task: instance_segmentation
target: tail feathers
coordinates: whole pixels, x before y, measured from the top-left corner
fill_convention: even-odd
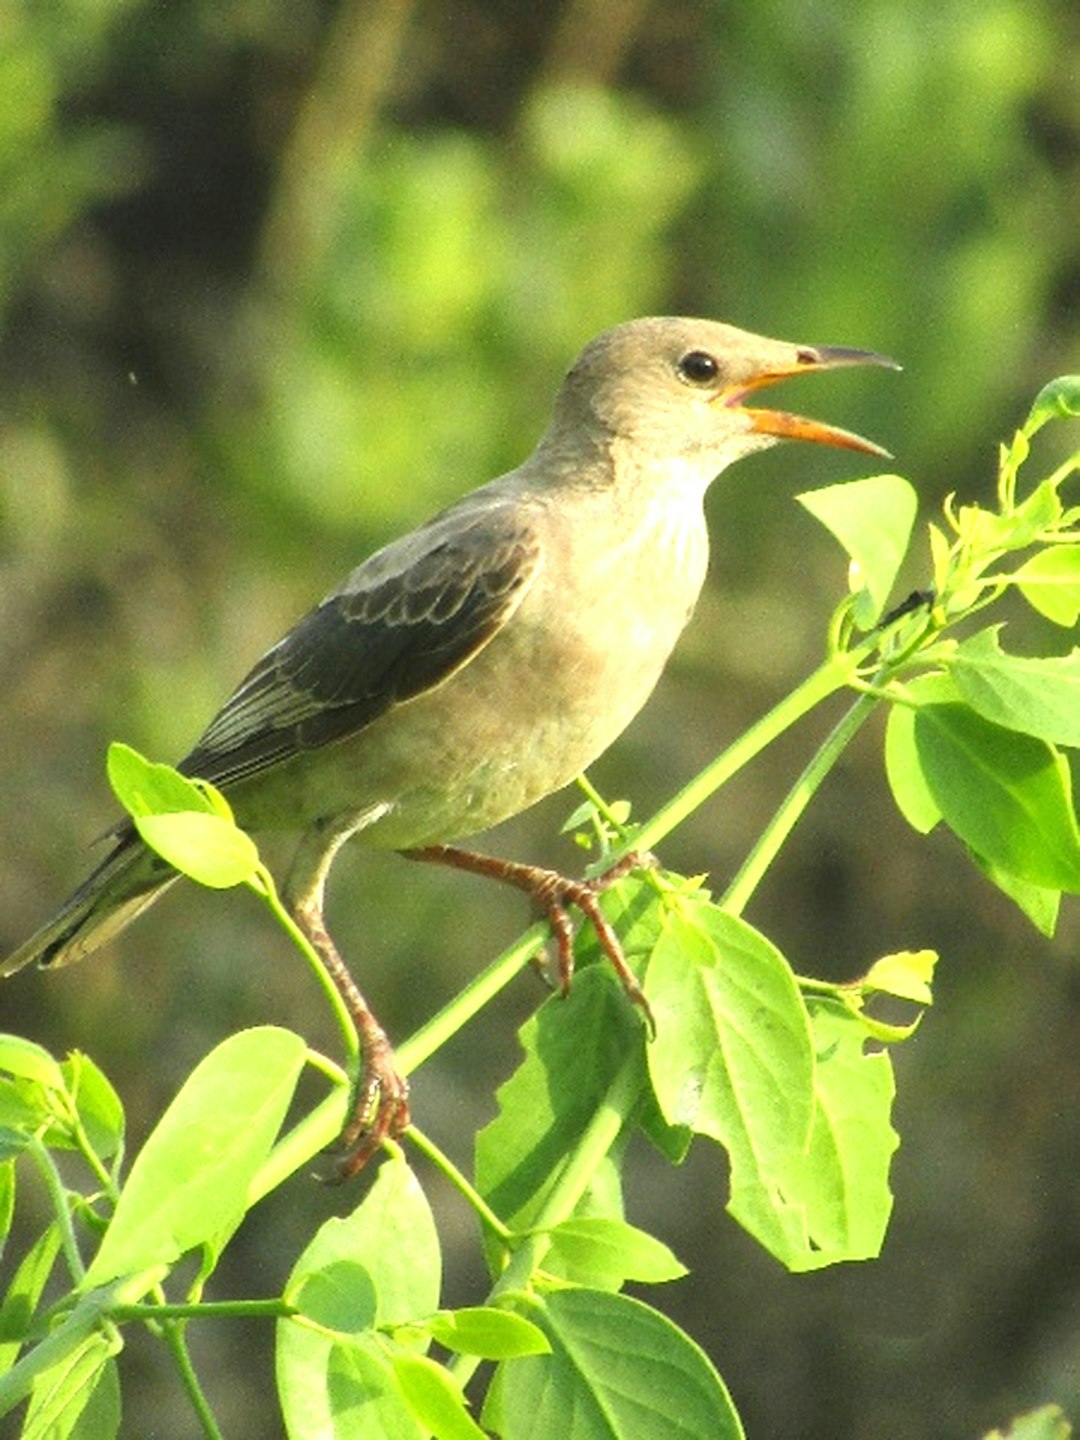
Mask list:
[[[0,965],[0,976],[7,976],[34,962],[44,967],[64,965],[88,955],[112,938],[157,898],[160,893],[178,877],[177,872],[145,847],[132,833],[119,841],[113,850],[68,899],[58,913]]]

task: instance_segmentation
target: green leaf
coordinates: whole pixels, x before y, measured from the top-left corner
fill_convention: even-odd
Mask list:
[[[279,1367],[279,1384],[286,1427],[290,1440],[372,1440],[429,1440],[430,1430],[418,1422],[403,1396],[397,1375],[382,1345],[338,1342],[330,1344],[326,1354],[310,1376],[307,1390],[298,1394],[297,1371],[292,1371],[288,1383],[283,1385]]]
[[[16,1188],[14,1158],[0,1161],[0,1257],[2,1257],[11,1228],[14,1215]]]
[[[1031,437],[1044,425],[1052,419],[1077,417],[1080,413],[1080,375],[1063,375],[1047,383],[1038,393],[1022,429],[1024,435]]]
[[[468,1413],[462,1391],[444,1367],[427,1358],[393,1347],[390,1352],[390,1363],[404,1399],[410,1410],[436,1440],[485,1440],[485,1434]]]
[[[432,1313],[438,1305],[441,1268],[439,1244],[430,1209],[416,1178],[402,1158],[381,1164],[371,1190],[350,1215],[325,1222],[298,1260],[285,1287],[285,1298],[325,1331],[287,1318],[277,1326],[277,1368],[279,1388],[289,1436],[389,1436],[422,1434],[404,1405],[386,1356],[370,1354],[362,1342],[378,1328],[408,1325]],[[357,1409],[364,1386],[372,1387],[371,1432],[362,1430]],[[404,1413],[409,1425],[396,1433],[391,1423]],[[340,1391],[344,1409],[339,1416],[332,1399]],[[385,1413],[387,1430],[376,1428]]]
[[[617,1288],[627,1281],[643,1283],[662,1283],[680,1278],[688,1273],[668,1246],[651,1235],[624,1221],[598,1216],[577,1216],[559,1224],[549,1232],[552,1246],[545,1268],[553,1255],[560,1264],[560,1273],[588,1275],[594,1288]]]
[[[1080,840],[1071,802],[1070,774],[1065,760],[1043,741],[991,723],[961,703],[932,703],[920,706],[915,717],[915,742],[926,785],[949,826],[969,847],[993,865],[1033,884],[1072,892],[1080,889]]]
[[[188,1250],[204,1245],[215,1256],[246,1214],[248,1188],[275,1140],[291,1101],[308,1050],[302,1038],[277,1027],[260,1027],[235,1034],[212,1051],[193,1071],[136,1158],[98,1252],[88,1270],[84,1283],[88,1289],[120,1276],[169,1265]]]
[[[1072,629],[1080,616],[1080,547],[1058,545],[1040,551],[1015,571],[1013,578],[1023,596],[1033,608],[1057,625]]]
[[[957,646],[949,662],[949,672],[960,696],[981,716],[997,724],[1050,742],[1075,747],[1080,746],[1080,649],[1073,649],[1068,656],[1031,658],[1009,655],[1000,648],[1000,624],[983,630]]]
[[[657,1021],[657,1038],[648,1048],[649,1069],[660,1105],[669,1123],[686,1125],[767,1166],[804,1143],[810,1125],[812,1061],[807,1017],[792,972],[776,948],[742,919],[708,904],[687,904],[671,914],[653,952],[647,977],[647,993]]]
[[[54,1222],[44,1229],[27,1252],[16,1270],[0,1308],[0,1374],[5,1373],[14,1362],[29,1329],[60,1249],[60,1229]]]
[[[84,1053],[76,1051],[71,1053],[62,1066],[66,1087],[72,1099],[81,1125],[95,1154],[102,1160],[112,1157],[123,1143],[125,1121],[122,1103],[116,1091],[99,1067]]]
[[[864,990],[887,994],[928,1007],[934,1002],[931,983],[938,956],[934,950],[923,949],[918,951],[901,951],[882,957],[873,964],[862,980],[861,986]]]
[[[1040,933],[1050,938],[1055,934],[1061,899],[1061,890],[1040,886],[1019,878],[992,864],[973,852],[973,858],[992,883],[1014,902]]]
[[[855,597],[855,622],[864,630],[871,628],[882,615],[907,550],[917,509],[917,496],[911,484],[899,475],[887,474],[830,486],[797,495],[798,501],[835,536],[851,559],[849,586]]]
[[[891,1059],[886,1050],[866,1051],[866,1035],[861,1021],[836,1001],[813,999],[809,1004],[817,1057],[814,1116],[808,1151],[790,1162],[782,1182],[789,1204],[803,1208],[808,1244],[777,1254],[792,1270],[807,1271],[840,1261],[871,1259],[880,1253],[893,1203],[888,1181],[890,1164],[899,1140],[889,1120],[895,1088]]]
[[[0,1036],[0,1071],[17,1077],[24,1078],[53,1091],[66,1092],[66,1085],[62,1068],[49,1052],[36,1043],[17,1035],[5,1034]]]
[[[884,753],[886,772],[891,792],[899,810],[910,826],[920,834],[929,834],[942,819],[942,813],[925,778],[916,742],[915,729],[916,709],[901,703],[895,703],[890,708],[886,725]]]
[[[183,874],[200,884],[214,889],[226,889],[252,881],[259,868],[259,855],[254,841],[233,823],[217,814],[189,812],[140,816],[135,819],[136,828],[146,844]]]
[[[569,1289],[553,1293],[532,1312],[552,1343],[552,1354],[511,1360],[500,1367],[498,1393],[503,1440],[671,1440],[676,1433],[680,1440],[744,1440],[744,1432],[725,1385],[703,1351],[689,1337],[658,1312],[636,1300],[603,1291]]]
[[[114,1356],[122,1345],[117,1335],[96,1331],[85,1337],[79,1346],[36,1377],[20,1440],[109,1440],[118,1433],[120,1422],[120,1391]]]
[[[149,761],[131,747],[121,742],[113,742],[109,747],[107,757],[107,773],[110,784],[120,804],[135,819],[147,816],[178,812],[216,813],[217,808],[200,785],[181,775],[173,766]]]
[[[1059,493],[1060,480],[1046,479],[1039,483],[1034,490],[1015,510],[1009,518],[1011,522],[1010,549],[1023,549],[1035,542],[1044,532],[1058,524],[1062,516],[1063,508]]]
[[[425,1322],[425,1327],[432,1338],[451,1351],[496,1360],[549,1352],[550,1345],[542,1330],[524,1317],[506,1309],[493,1306],[477,1306],[437,1312]]]
[[[592,965],[577,971],[567,997],[552,996],[518,1032],[525,1058],[517,1071],[497,1092],[499,1114],[478,1135],[476,1145],[476,1184],[488,1203],[512,1228],[528,1228],[559,1179],[582,1132],[604,1098],[628,1056],[644,1052],[643,1026],[608,967]],[[641,1082],[644,1088],[645,1072],[642,1057]]]
[[[781,1259],[804,1253],[808,1244],[803,1211],[790,1203],[783,1187],[791,1160],[805,1151],[813,1116],[813,1055],[808,1017],[791,969],[776,949],[746,922],[711,905],[691,903],[671,915],[651,958],[645,987],[657,1021],[657,1037],[648,1048],[649,1068],[659,1105],[669,1121],[683,1124],[724,1144],[731,1160],[730,1214]]]

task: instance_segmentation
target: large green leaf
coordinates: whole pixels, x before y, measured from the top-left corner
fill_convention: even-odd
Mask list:
[[[476,1182],[483,1196],[508,1225],[518,1228],[531,1224],[552,1188],[557,1183],[575,1145],[629,1056],[645,1051],[643,1025],[608,968],[592,964],[577,973],[566,997],[554,996],[521,1028],[520,1039],[525,1055],[519,1069],[498,1091],[499,1113],[478,1135],[476,1145]],[[645,1084],[643,1055],[640,1080]]]
[[[239,1032],[218,1046],[196,1067],[137,1156],[100,1247],[87,1272],[85,1287],[98,1286],[115,1277],[172,1264],[180,1255],[199,1245],[217,1254],[245,1214],[249,1186],[279,1132],[308,1052],[304,1040],[291,1032],[272,1026]]]
[[[1080,747],[1080,649],[1074,649],[1065,657],[1024,657],[1007,654],[1000,646],[1000,624],[981,631],[959,645],[949,663],[949,673],[961,697],[984,719],[1047,741],[1072,747]]]
[[[838,1261],[872,1258],[880,1253],[892,1207],[888,1170],[899,1139],[889,1120],[896,1085],[888,1051],[867,1049],[867,1031],[857,1018],[836,1002],[815,1001],[810,1006],[817,1061],[814,1086],[815,1111],[807,1153],[792,1160],[783,1180],[786,1197],[804,1208],[809,1245],[801,1253],[781,1257],[795,1270],[815,1269]]]
[[[440,1250],[430,1209],[416,1178],[402,1159],[382,1164],[370,1192],[347,1217],[327,1220],[299,1258],[284,1289],[286,1297],[311,1324],[289,1318],[278,1323],[276,1376],[289,1435],[299,1440],[320,1437],[397,1440],[424,1434],[406,1405],[389,1359],[374,1345],[376,1327],[403,1325],[431,1314],[438,1306],[441,1270]],[[371,1403],[365,1413],[365,1394]]]
[[[528,1313],[547,1333],[553,1353],[509,1361],[501,1368],[496,1400],[502,1440],[673,1440],[743,1440],[744,1432],[725,1385],[702,1350],[669,1320],[641,1302],[604,1291],[570,1289],[552,1294]]]
[[[1043,741],[990,722],[962,703],[933,703],[920,706],[914,720],[915,744],[926,785],[949,827],[975,852],[992,865],[1036,885],[1073,892],[1080,889],[1080,837],[1072,807],[1070,774],[1065,760]]]

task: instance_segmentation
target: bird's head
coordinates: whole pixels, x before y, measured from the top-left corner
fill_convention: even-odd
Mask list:
[[[631,321],[603,333],[585,348],[567,375],[556,406],[555,429],[587,430],[606,443],[623,442],[661,458],[695,458],[710,477],[738,458],[787,438],[834,445],[881,456],[889,452],[858,435],[819,421],[750,403],[762,388],[798,374],[855,365],[874,365],[897,369],[896,362],[872,352],[848,348],[787,343],[752,334],[722,323],[681,317],[655,317]]]

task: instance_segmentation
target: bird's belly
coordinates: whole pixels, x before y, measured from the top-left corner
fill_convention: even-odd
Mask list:
[[[242,785],[231,795],[240,822],[250,827],[298,827],[351,814],[358,820],[358,840],[380,848],[407,848],[465,837],[491,827],[568,783],[610,745],[644,704],[658,677],[671,645],[658,652],[654,639],[624,631],[618,643],[599,652],[578,642],[573,635],[534,637],[518,628],[503,634],[516,653],[507,654],[500,635],[465,668],[438,687],[392,709],[357,735],[326,749],[318,766],[304,765],[302,756],[277,768],[245,805]]]
[[[647,579],[635,566],[621,565],[617,583],[610,568],[600,584],[568,606],[565,595],[535,587],[506,626],[473,659],[439,685],[391,709],[355,735],[327,748],[316,767],[300,755],[263,777],[249,809],[238,785],[230,794],[242,825],[296,828],[354,817],[359,841],[381,848],[406,848],[463,838],[495,825],[570,782],[616,739],[649,697],[697,597],[705,555],[693,556],[694,563],[664,566],[664,603],[655,603],[657,552],[653,549]]]

